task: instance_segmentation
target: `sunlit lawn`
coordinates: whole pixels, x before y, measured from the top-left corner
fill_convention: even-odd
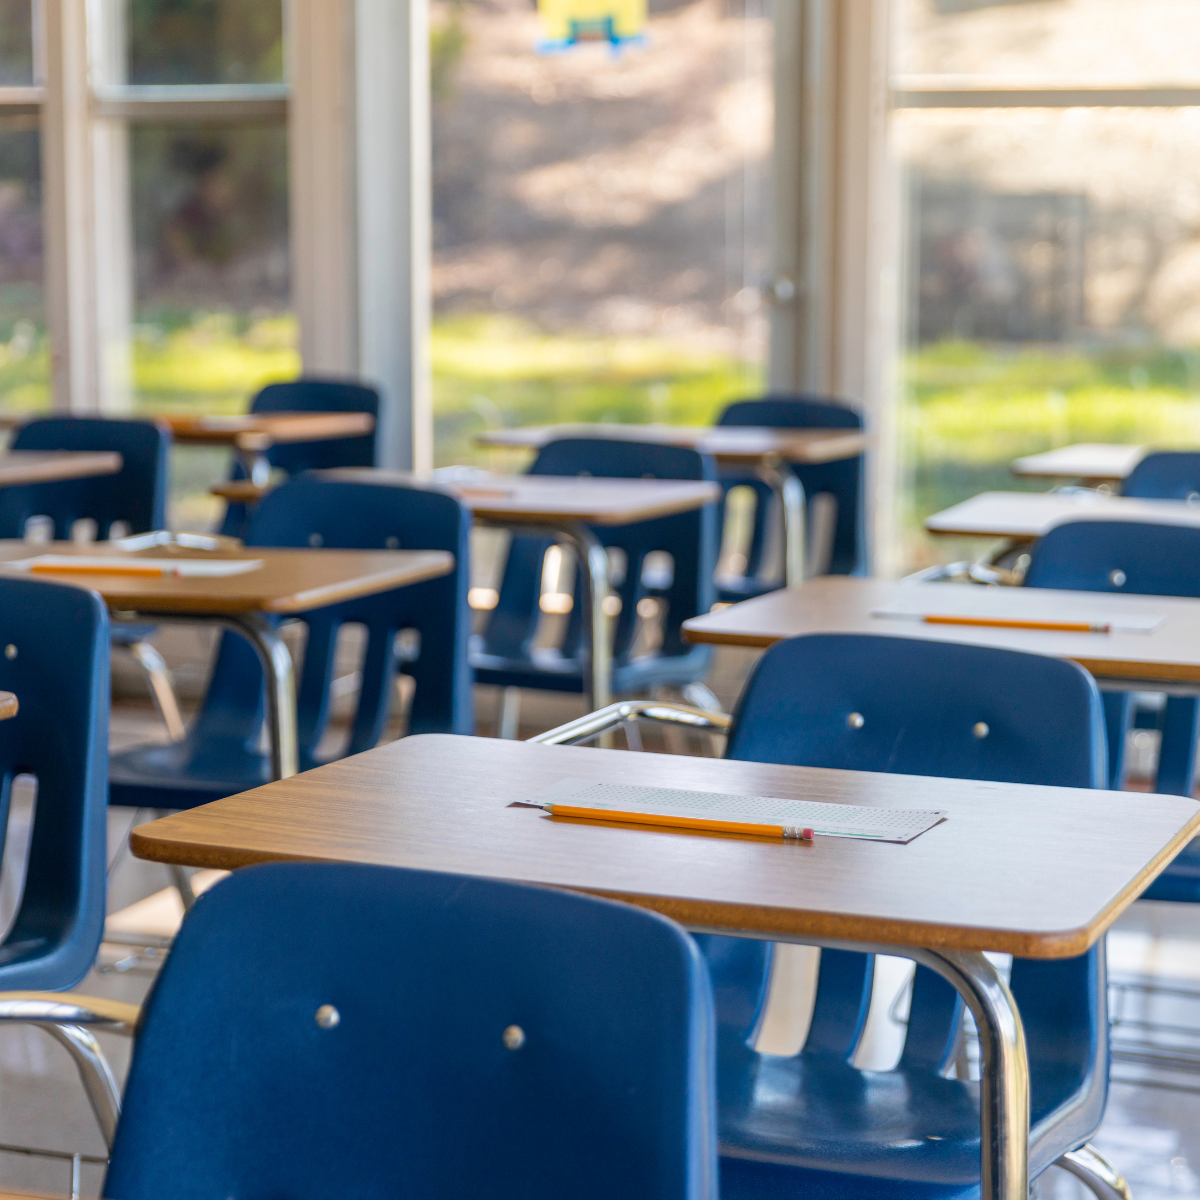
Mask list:
[[[1013,457],[1079,441],[1134,442],[1166,447],[1200,446],[1200,350],[1139,349],[1122,352],[1037,347],[996,349],[970,343],[948,342],[923,348],[902,363],[901,458],[905,474],[902,521],[908,557],[915,564],[944,557],[956,548],[932,542],[919,531],[923,516],[989,487],[1045,489],[1044,481],[1016,481],[1008,471]],[[513,318],[479,317],[437,323],[432,337],[436,462],[475,461],[510,467],[520,457],[481,450],[473,439],[487,429],[557,421],[709,423],[727,402],[762,390],[759,369],[733,358],[660,339],[547,335]],[[249,320],[211,313],[165,326],[139,325],[133,346],[134,408],[139,412],[191,409],[218,412],[243,411],[253,393],[268,382],[294,377],[300,370],[294,319],[285,316]],[[0,408],[30,412],[49,408],[49,356],[46,338],[25,321],[0,342]],[[177,517],[195,525],[213,512],[204,490],[225,469],[220,452],[191,451],[175,455]]]

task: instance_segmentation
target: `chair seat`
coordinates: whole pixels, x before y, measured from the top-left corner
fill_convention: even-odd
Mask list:
[[[195,741],[190,737],[165,745],[143,746],[111,757],[109,767],[109,804],[136,808],[189,809],[266,784],[271,779],[269,761],[265,755],[249,752],[243,740]]]
[[[795,1167],[946,1186],[978,1185],[980,1165],[979,1085],[945,1078],[926,1070],[861,1071],[834,1055],[808,1053],[786,1058],[761,1054],[724,1048],[718,1067],[720,1154],[786,1167],[784,1174],[795,1179]],[[796,1196],[810,1194],[793,1184]]]
[[[531,659],[515,659],[481,653],[472,654],[471,661],[477,683],[508,687],[523,687],[577,694],[585,692],[584,675],[580,660],[553,652],[535,651]],[[653,687],[681,687],[698,679],[708,670],[712,647],[698,646],[684,654],[667,656],[649,655],[613,665],[612,695],[619,696],[637,693]]]

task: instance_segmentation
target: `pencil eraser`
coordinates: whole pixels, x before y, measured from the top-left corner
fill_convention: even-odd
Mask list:
[[[815,835],[813,828],[804,828],[802,831],[802,839],[812,841]]]

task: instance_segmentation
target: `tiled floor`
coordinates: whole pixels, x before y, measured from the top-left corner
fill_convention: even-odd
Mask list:
[[[1104,1125],[1094,1144],[1123,1171],[1138,1200],[1200,1196],[1200,1073],[1170,1080],[1196,1089],[1195,1093],[1114,1083]],[[30,1145],[99,1157],[103,1145],[73,1069],[64,1052],[45,1033],[26,1027],[0,1027],[0,1144]],[[1122,919],[1109,944],[1112,970],[1200,988],[1200,910],[1161,904],[1140,904]],[[762,1047],[780,1053],[793,1052],[803,1040],[807,1019],[805,1001],[815,972],[815,952],[789,946],[779,958]],[[133,860],[123,848],[134,815],[116,809],[110,817],[110,914],[161,891],[170,882],[165,868]],[[902,1030],[890,1016],[895,995],[905,984],[909,967],[899,960],[883,960],[877,973],[877,993],[859,1065],[888,1065],[899,1051]],[[153,976],[137,965],[130,969],[128,948],[107,945],[100,964],[80,986],[80,991],[140,1002]],[[0,1152],[0,1187],[66,1194],[71,1183],[71,1164]],[[572,697],[526,695],[522,708],[522,737],[582,714],[582,701]],[[157,736],[158,724],[148,705],[123,700],[114,707],[112,739],[116,748]],[[710,684],[728,709],[756,656],[749,652],[727,651],[717,655]],[[1066,1174],[1052,1169],[1040,1179],[1037,1193],[1041,1200],[1075,1200],[1089,1195]],[[1160,1021],[1192,1021],[1200,1030],[1200,1000],[1160,1000],[1153,1015]],[[100,1035],[119,1077],[123,1077],[128,1058],[129,1042],[110,1034]],[[493,729],[498,696],[480,689],[480,733]],[[103,1168],[85,1163],[81,1168],[82,1195],[98,1195]],[[21,858],[20,806],[17,802],[5,857]],[[13,903],[0,882],[0,927]],[[698,740],[683,752],[712,753]],[[151,905],[159,920],[168,908],[161,902]],[[0,880],[12,877],[7,863]],[[147,908],[138,910],[144,928]]]

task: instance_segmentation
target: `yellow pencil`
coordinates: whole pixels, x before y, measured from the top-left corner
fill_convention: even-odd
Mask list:
[[[553,816],[558,816],[611,822],[644,824],[670,828],[680,828],[768,837],[811,841],[814,837],[814,829],[765,824],[737,822],[663,814],[638,813],[546,802],[543,808]]]
[[[1111,626],[1107,623],[1094,623],[1065,621],[1025,620],[1017,618],[995,618],[942,615],[925,615],[921,620],[930,624],[973,626],[1053,631],[1111,633]]]
[[[162,577],[168,574],[174,574],[175,570],[156,566],[146,566],[116,563],[111,566],[103,566],[95,564],[58,564],[32,563],[29,567],[30,573],[43,573],[54,574],[67,573],[144,576]]]

